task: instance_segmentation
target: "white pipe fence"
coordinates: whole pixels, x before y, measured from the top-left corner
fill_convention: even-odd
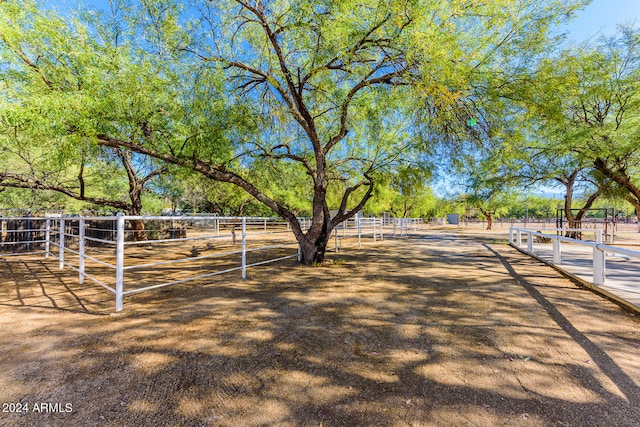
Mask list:
[[[543,243],[547,242],[551,243],[552,253],[552,265],[562,266],[563,262],[563,242],[568,244],[592,248],[592,283],[595,285],[604,285],[606,282],[606,256],[620,255],[632,258],[636,258],[640,259],[640,251],[636,251],[603,243],[603,232],[599,229],[547,229],[555,234],[553,234],[522,228],[509,228],[509,243],[513,246],[518,248],[532,255],[538,255],[534,250],[534,240],[538,243]],[[595,237],[593,241],[587,241],[563,236],[566,232],[594,233]],[[526,242],[526,250],[523,249],[523,237]]]
[[[371,237],[375,242],[384,240],[385,236],[394,238],[399,237],[405,237],[410,234],[421,230],[423,222],[421,218],[384,218],[366,217],[364,218],[353,218],[343,222],[333,230],[334,238],[334,251],[338,252],[343,248],[352,245],[361,246],[362,238]],[[350,237],[354,241],[350,245],[345,243]]]
[[[203,217],[157,217],[127,216],[120,214],[114,217],[49,218],[48,234],[53,237],[49,244],[57,248],[57,252],[47,252],[58,259],[60,268],[66,266],[78,271],[80,284],[87,278],[115,294],[117,312],[122,310],[124,296],[149,290],[205,278],[241,269],[241,277],[246,279],[246,268],[292,258],[299,258],[297,243],[281,238],[273,245],[249,247],[248,237],[281,234],[290,235],[289,227],[281,220],[269,218]],[[198,269],[211,266],[212,259],[230,257],[240,255],[240,261],[237,265],[186,277],[182,274],[172,280],[158,279],[159,283],[149,284],[149,276],[159,273],[165,276],[164,271],[171,269],[172,265],[182,263],[184,267],[179,271],[190,269],[185,263],[199,263]],[[185,244],[195,242],[206,244],[202,251],[215,246],[222,247],[236,244],[236,227],[241,229],[241,247],[202,255],[196,246],[192,246],[192,256],[186,256],[179,251],[185,251]],[[275,250],[284,248],[294,249],[294,253],[249,263],[246,258],[248,253],[266,249]],[[86,230],[88,222],[114,223],[113,227],[95,230],[111,232],[111,237],[103,238],[87,237]],[[155,247],[162,248],[163,243],[171,247],[159,254],[153,251],[143,258],[148,262],[126,265],[135,260],[137,252]],[[87,261],[92,264],[92,270],[109,269],[115,272],[115,281],[102,279],[110,274],[89,274],[86,270]],[[149,224],[162,223],[171,223],[165,231],[166,236],[161,236],[156,227],[149,229]],[[86,242],[100,245],[96,255],[87,252]],[[181,237],[186,231],[178,229],[177,224],[191,228],[194,237]],[[131,228],[136,221],[148,223],[145,230]],[[72,253],[76,262],[72,264],[66,260],[66,253]],[[142,240],[134,240],[135,233],[142,233],[146,235]],[[136,286],[138,275],[142,281],[147,282],[145,286]],[[69,231],[69,222],[78,222],[72,226]],[[105,253],[104,246],[113,248]]]
[[[119,215],[104,217],[86,217],[51,215],[39,219],[42,223],[39,229],[28,229],[29,233],[39,233],[41,240],[27,242],[19,240],[16,244],[40,243],[42,249],[31,254],[44,253],[45,258],[54,257],[60,269],[67,267],[78,272],[80,285],[89,279],[115,295],[116,311],[122,311],[124,297],[131,294],[210,277],[216,275],[240,270],[244,280],[248,268],[293,258],[300,260],[300,249],[292,234],[290,225],[279,218],[196,216],[129,216]],[[422,220],[413,218],[388,219],[370,218],[355,218],[344,222],[334,229],[334,251],[339,252],[348,240],[360,246],[363,238],[372,238],[374,242],[388,236],[405,236],[422,228]],[[300,223],[304,230],[311,225],[310,219],[301,218]],[[236,229],[240,232],[240,242],[236,238]],[[23,226],[20,232],[28,232]],[[27,253],[19,250],[19,255]]]

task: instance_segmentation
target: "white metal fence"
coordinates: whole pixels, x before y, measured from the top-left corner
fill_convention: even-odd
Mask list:
[[[333,251],[338,252],[343,248],[351,246],[360,246],[363,238],[372,238],[374,242],[382,240],[386,237],[402,237],[422,229],[422,218],[379,218],[371,217],[369,218],[357,218],[344,221],[333,230]]]
[[[279,218],[197,216],[178,217],[174,216],[147,217],[118,215],[107,217],[87,217],[54,215],[43,218],[29,218],[29,223],[3,217],[0,238],[0,255],[44,254],[44,258],[55,257],[60,268],[68,267],[78,272],[80,285],[88,280],[101,286],[115,295],[116,311],[122,310],[124,296],[149,290],[206,278],[239,270],[245,279],[247,268],[300,257],[299,248],[288,223]],[[390,237],[405,236],[420,229],[422,224],[421,219],[405,218],[397,219],[359,218],[346,221],[333,230],[334,245],[327,248],[337,252],[348,246],[361,244],[362,239],[368,238],[375,241]],[[303,229],[310,227],[310,219],[299,219]]]
[[[560,266],[564,263],[563,256],[567,252],[564,246],[582,247],[591,248],[590,252],[592,283],[597,286],[606,284],[607,268],[607,256],[617,256],[640,259],[640,252],[621,247],[603,243],[603,232],[599,229],[551,229],[544,232],[521,228],[509,228],[509,243],[514,246],[530,254],[540,256],[551,252],[550,262],[554,265]],[[585,234],[592,233],[594,236],[593,240],[580,240],[563,236],[568,232],[579,232]],[[629,265],[631,270],[629,277],[640,280],[640,273],[634,265]]]

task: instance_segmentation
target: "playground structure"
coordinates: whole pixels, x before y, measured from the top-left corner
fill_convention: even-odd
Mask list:
[[[122,310],[124,296],[187,282],[203,280],[221,274],[239,271],[245,280],[248,268],[300,257],[299,248],[288,223],[279,218],[196,216],[181,217],[167,216],[152,217],[119,215],[114,216],[92,217],[53,215],[42,218],[23,217],[17,218],[1,218],[0,256],[42,256],[56,259],[60,269],[70,268],[78,272],[79,283],[83,284],[87,280],[99,285],[115,295],[116,312]],[[389,237],[405,236],[421,228],[422,220],[414,218],[389,219],[373,218],[356,218],[339,224],[334,230],[328,249],[338,252],[349,246],[361,246],[363,239],[369,239],[374,242]],[[304,229],[310,226],[311,219],[302,218],[298,221]]]

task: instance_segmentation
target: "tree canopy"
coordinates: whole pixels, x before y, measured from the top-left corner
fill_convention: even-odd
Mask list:
[[[552,29],[586,2],[559,0],[499,0],[488,2],[463,0],[375,1],[240,0],[179,2],[175,1],[112,1],[108,11],[80,11],[63,17],[32,0],[0,2],[1,75],[3,100],[0,109],[0,124],[4,143],[14,144],[11,134],[17,132],[38,146],[49,147],[68,161],[88,152],[94,166],[103,153],[120,153],[138,160],[144,179],[169,164],[192,171],[210,180],[232,184],[289,222],[300,244],[303,264],[321,263],[332,228],[361,211],[372,196],[378,179],[406,162],[420,165],[437,144],[446,145],[453,154],[467,146],[505,137],[510,131],[505,115],[507,90],[526,77],[531,66],[555,41]],[[310,228],[303,231],[296,217],[306,207],[312,216]]]
[[[589,195],[578,217],[602,195],[616,193],[624,197],[640,212],[638,172],[640,140],[638,134],[640,111],[639,83],[640,79],[640,31],[623,26],[615,37],[601,39],[596,45],[583,45],[562,50],[554,57],[542,60],[537,68],[533,85],[532,96],[525,100],[529,118],[536,128],[526,150],[537,168],[538,177],[546,176],[563,184],[567,188],[565,207],[569,219],[574,186],[581,185],[583,194]],[[624,191],[616,191],[615,186]]]

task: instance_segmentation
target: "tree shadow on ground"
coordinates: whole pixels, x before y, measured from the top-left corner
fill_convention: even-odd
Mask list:
[[[565,317],[557,307],[540,293],[534,284],[518,273],[508,261],[508,260],[490,247],[486,245],[483,245],[497,257],[516,282],[526,289],[533,299],[544,309],[557,325],[565,331],[578,344],[584,349],[601,370],[618,388],[623,394],[628,402],[636,407],[640,407],[640,389],[634,380],[625,372],[616,363],[607,353],[592,341]]]

